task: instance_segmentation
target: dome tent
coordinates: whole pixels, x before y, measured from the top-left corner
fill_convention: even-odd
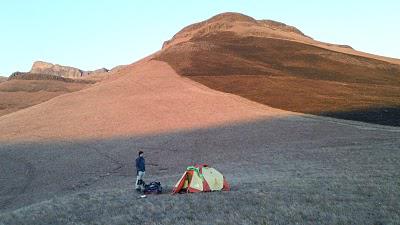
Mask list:
[[[172,192],[173,194],[185,192],[188,193],[218,191],[222,190],[226,191],[230,191],[230,187],[224,176],[220,172],[215,169],[208,166],[204,164],[198,165],[188,167],[182,176],[176,184]]]

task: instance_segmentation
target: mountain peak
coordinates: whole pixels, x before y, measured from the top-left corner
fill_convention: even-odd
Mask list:
[[[163,49],[179,43],[189,41],[193,38],[197,38],[221,32],[233,32],[235,35],[242,36],[269,37],[294,40],[310,40],[312,39],[306,36],[298,29],[292,26],[287,25],[283,23],[271,20],[257,20],[249,16],[240,13],[228,12],[216,15],[204,21],[187,26],[177,33],[171,40],[164,42]]]
[[[240,13],[232,12],[226,12],[224,13],[218,14],[212,17],[208,20],[208,22],[221,21],[238,22],[242,21],[243,22],[253,22],[257,21],[255,19],[251,17]]]

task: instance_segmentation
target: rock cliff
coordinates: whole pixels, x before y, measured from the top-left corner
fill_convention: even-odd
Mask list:
[[[72,67],[68,66],[64,66],[41,61],[37,61],[35,62],[34,62],[32,67],[30,71],[30,73],[39,74],[43,74],[54,75],[67,78],[73,78],[73,79],[95,74],[104,73],[110,71],[104,68],[93,71],[85,71]]]

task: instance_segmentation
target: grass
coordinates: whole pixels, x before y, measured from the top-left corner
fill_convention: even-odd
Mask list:
[[[166,62],[180,74],[215,90],[235,94],[259,103],[281,109],[292,111],[381,124],[399,126],[400,90],[400,66],[378,60],[340,53],[292,41],[267,38],[251,37],[240,37],[231,32],[221,32],[211,34],[172,46],[163,50],[156,58]],[[388,108],[394,109],[390,116],[384,110]]]
[[[392,225],[399,224],[400,196],[399,151],[378,149],[373,145],[369,147],[323,148],[316,150],[304,150],[275,153],[273,163],[268,162],[268,169],[264,166],[249,168],[245,165],[228,174],[232,182],[232,191],[207,193],[169,195],[174,179],[169,179],[164,185],[167,189],[166,194],[149,196],[145,199],[139,199],[132,186],[131,178],[125,178],[113,185],[117,188],[90,190],[56,198],[9,212],[0,214],[0,224],[162,224],[302,224],[341,224],[345,225],[352,224],[375,225],[379,224]],[[254,159],[262,161],[261,156]]]
[[[41,103],[49,100],[60,95],[77,91],[81,90],[89,86],[89,84],[81,82],[66,82],[59,80],[45,80],[13,79],[8,81],[0,83],[0,116],[4,115]]]
[[[4,187],[3,191],[18,195],[13,203],[0,210],[0,224],[196,224],[314,224],[319,225],[352,224],[373,225],[377,224],[394,225],[400,224],[400,150],[399,129],[359,123],[355,126],[325,118],[292,118],[261,121],[234,125],[143,137],[61,143],[42,143],[1,146],[0,167],[5,165],[8,176],[20,176],[25,167],[7,166],[7,156],[16,160],[24,158],[31,162],[35,176],[23,192],[13,191],[15,186]],[[170,196],[169,192],[185,168],[193,162],[207,162],[223,173],[232,186],[233,191]],[[147,166],[146,181],[159,180],[167,190],[166,194],[140,199],[133,189],[134,174],[133,161],[137,149],[145,149]],[[122,167],[115,172],[115,160]],[[69,189],[77,184],[86,184],[74,189]],[[110,175],[100,176],[107,171]],[[10,179],[16,183],[20,180]]]
[[[399,208],[398,196],[393,200],[394,194],[388,186],[369,183],[369,186],[354,185],[354,180],[350,179],[344,183],[333,180],[328,182],[322,180],[309,183],[304,181],[294,180],[276,184],[272,186],[266,183],[246,184],[241,184],[241,190],[234,190],[230,192],[193,194],[172,196],[167,194],[149,197],[145,199],[138,199],[136,194],[130,189],[116,189],[91,193],[85,192],[62,198],[57,198],[5,214],[0,217],[4,224],[162,224],[365,224],[398,224],[400,217],[396,212]]]
[[[354,120],[385,125],[396,126],[400,126],[400,86],[388,86],[368,84],[350,84],[343,85],[342,83],[319,80],[313,80],[291,77],[292,78],[262,76],[238,75],[232,75],[230,76],[199,76],[189,77],[193,80],[218,91],[232,93],[265,105],[286,110],[343,119]]]

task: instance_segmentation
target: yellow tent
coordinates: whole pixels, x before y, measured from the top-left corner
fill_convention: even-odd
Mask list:
[[[226,191],[230,190],[229,184],[221,173],[215,169],[207,166],[208,165],[197,165],[193,166],[189,166],[185,172],[176,184],[173,190],[172,194],[183,192],[199,192],[214,191],[218,191],[222,190]]]

